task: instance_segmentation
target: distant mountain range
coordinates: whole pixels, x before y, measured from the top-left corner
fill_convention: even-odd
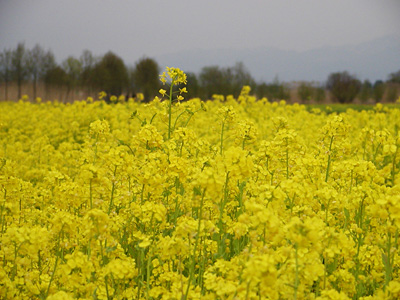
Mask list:
[[[154,58],[162,66],[171,66],[178,67],[188,72],[200,73],[202,67],[216,65],[223,67],[232,66],[237,62],[242,62],[256,81],[272,82],[276,77],[281,81],[311,81],[324,82],[331,72],[347,71],[351,74],[355,75],[361,80],[367,79],[373,82],[377,80],[386,80],[389,74],[400,70],[400,35],[392,35],[358,44],[335,47],[323,47],[301,52],[282,50],[271,47],[240,49],[196,49],[161,55]]]

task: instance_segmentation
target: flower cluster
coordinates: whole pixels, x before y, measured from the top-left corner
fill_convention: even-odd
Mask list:
[[[400,299],[400,156],[400,109],[381,106],[369,111],[326,114],[320,111],[309,112],[304,106],[258,100],[250,94],[250,87],[245,87],[238,99],[215,97],[214,101],[189,100],[172,107],[172,89],[160,93],[171,97],[169,102],[157,99],[147,104],[134,101],[107,103],[101,100],[78,101],[72,104],[39,101],[38,102],[0,103],[0,299],[345,299]],[[178,97],[185,92],[186,76],[180,69],[168,68],[161,76],[161,81],[177,88]]]

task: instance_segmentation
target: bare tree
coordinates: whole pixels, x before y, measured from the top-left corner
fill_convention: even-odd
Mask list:
[[[30,78],[33,84],[33,93],[34,100],[37,96],[37,84],[39,80],[43,79],[47,71],[55,67],[56,66],[54,55],[49,51],[45,52],[39,45],[37,45],[28,52],[27,59],[27,67]]]
[[[24,43],[19,43],[16,48],[12,53],[12,71],[13,79],[15,79],[17,83],[18,89],[18,99],[20,99],[22,95],[21,88],[22,90],[22,84],[26,79],[28,74],[27,61],[27,51],[26,51]]]
[[[11,83],[12,77],[12,51],[8,49],[4,49],[0,54],[0,79],[4,82],[5,86],[5,100],[8,100],[8,85],[10,81]]]
[[[82,71],[82,65],[81,61],[71,56],[70,56],[65,60],[63,61],[62,66],[62,67],[67,75],[67,93],[66,97],[67,99],[71,91],[75,92],[80,82],[81,75]]]
[[[82,72],[81,75],[81,80],[80,80],[82,85],[86,90],[86,91],[89,95],[92,94],[93,90],[95,87],[95,79],[94,68],[97,63],[98,63],[99,59],[93,56],[92,52],[89,50],[84,50],[82,54],[79,59],[81,63]]]

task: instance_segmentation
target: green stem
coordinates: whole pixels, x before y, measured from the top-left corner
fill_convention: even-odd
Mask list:
[[[391,250],[392,244],[391,237],[391,233],[389,233],[386,247],[386,255],[385,274],[385,287],[388,285],[392,278],[392,267]]]
[[[289,155],[288,142],[288,138],[286,138],[286,179],[289,179]]]
[[[183,140],[180,146],[179,155],[181,158],[182,156],[182,154],[184,142]]]
[[[92,179],[90,179],[89,187],[90,197],[90,209],[93,209],[93,205],[92,194]]]
[[[196,259],[196,252],[198,247],[200,235],[201,222],[202,218],[203,205],[204,203],[205,190],[204,188],[200,204],[198,219],[197,235],[196,236],[195,243],[193,251],[191,266],[190,271],[187,288],[186,287],[186,292],[182,300],[186,300],[188,296],[191,282],[193,278],[194,274],[195,265]]]
[[[324,291],[326,288],[326,282],[328,270],[327,267],[328,269],[328,257],[327,255],[323,255],[324,263],[325,268],[324,269],[323,287]]]
[[[188,124],[191,119],[195,113],[196,113],[200,110],[198,110],[194,112],[190,112],[189,110],[189,116],[184,126],[185,127],[187,127]]]
[[[5,213],[3,217],[3,211],[7,211],[4,209],[5,207],[7,196],[7,191],[8,190],[4,189],[4,203],[5,204],[1,205],[0,215],[1,221],[1,233],[3,234],[5,230],[5,223],[6,215]]]
[[[251,281],[250,279],[247,283],[246,288],[246,294],[245,299],[248,300],[249,299],[250,285]]]
[[[334,136],[333,134],[330,141],[329,150],[328,160],[326,172],[325,181],[326,182],[328,181],[330,168],[331,164],[331,154],[332,146],[334,138]]]
[[[179,114],[176,118],[174,122],[174,124],[172,128],[174,130],[175,130],[177,123],[180,118],[186,111],[185,109],[184,111]]]
[[[144,202],[144,192],[145,184],[143,184],[142,187],[140,196],[141,198],[141,204],[145,203]]]
[[[230,171],[228,171],[226,175],[226,178],[224,188],[224,195],[220,202],[220,215],[218,223],[219,232],[220,232],[218,244],[218,255],[221,257],[225,256],[225,239],[227,234],[223,227],[224,227],[223,218],[224,211],[226,203],[228,202],[229,192],[228,185],[229,181],[229,177]]]
[[[225,122],[222,122],[221,132],[220,141],[220,153],[222,156],[223,150],[223,136],[224,132]]]
[[[392,183],[392,187],[394,187],[395,183],[395,177],[396,163],[397,149],[399,148],[396,148],[396,151],[393,157],[392,166],[391,177],[392,177],[391,179]]]
[[[297,298],[297,292],[299,284],[299,272],[298,255],[298,246],[296,243],[295,248],[295,261],[296,265],[295,274],[294,291],[294,299],[296,300]]]
[[[146,299],[149,299],[150,285],[150,266],[152,259],[153,252],[154,248],[151,248],[151,251],[149,251],[149,256],[147,261],[146,272]]]
[[[113,175],[114,179],[114,180],[113,180],[111,193],[109,206],[108,213],[109,215],[113,206],[113,200],[115,191],[115,179],[117,167],[116,165],[114,171]]]
[[[376,148],[375,151],[374,156],[373,154],[373,159],[372,161],[375,166],[376,164],[376,157],[378,153],[379,149],[381,145],[381,143],[379,143]]]
[[[174,80],[172,80],[170,88],[169,98],[168,115],[169,120],[168,121],[168,141],[171,137],[171,133],[172,129],[171,130],[172,113],[172,94],[174,82]]]
[[[104,278],[105,282],[105,286],[107,298],[107,300],[111,299],[109,295],[108,284],[108,276],[107,274]]]
[[[51,277],[46,291],[45,298],[46,299],[49,293],[49,292],[51,285],[52,282],[54,278],[58,262],[59,257],[57,255],[56,259],[52,274],[51,273]]]

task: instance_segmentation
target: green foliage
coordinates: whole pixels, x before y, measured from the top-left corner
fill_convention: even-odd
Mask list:
[[[62,66],[68,76],[67,84],[69,89],[75,88],[78,84],[79,83],[80,75],[82,71],[82,66],[81,62],[77,59],[71,56],[69,56],[62,64]]]
[[[65,71],[64,69],[59,66],[56,66],[48,70],[44,76],[44,81],[46,85],[56,87],[56,88],[60,88],[68,83],[68,75]]]
[[[325,100],[326,96],[325,89],[323,87],[319,86],[320,87],[316,87],[315,90],[314,95],[315,93],[315,101],[317,102],[321,102]]]
[[[302,82],[298,88],[297,93],[302,102],[308,102],[311,100],[313,100],[317,102],[322,102],[325,98],[325,89],[319,86],[315,86],[311,83],[307,82]]]
[[[387,91],[386,100],[390,102],[394,102],[399,98],[399,94],[400,84],[392,83],[390,82],[385,85],[387,85],[386,89]]]
[[[368,111],[376,109],[376,106],[371,104],[343,104],[335,103],[333,104],[306,104],[306,107],[307,111],[312,112],[318,113],[320,112],[324,112],[328,114],[343,113],[347,112],[350,108],[350,110],[359,111]],[[386,104],[383,106],[389,109],[397,108],[399,106],[395,104]]]
[[[98,92],[105,91],[109,97],[112,95],[119,96],[123,94],[133,95],[141,92],[147,102],[157,95],[160,85],[158,78],[160,69],[155,59],[143,58],[128,70],[121,58],[110,51],[101,57],[94,57],[90,50],[85,50],[79,58],[70,56],[58,66],[52,52],[43,50],[40,45],[36,45],[31,49],[27,49],[23,43],[19,43],[15,49],[4,49],[0,54],[0,72],[1,98],[8,99],[10,83],[16,83],[18,88],[18,99],[22,96],[22,85],[27,81],[33,85],[33,100],[37,97],[37,88],[38,83],[44,83],[47,91],[51,87],[60,89],[60,98],[69,98],[68,94],[78,95],[78,91],[83,93],[84,97],[97,97]],[[241,61],[230,67],[210,66],[203,67],[199,74],[187,73],[188,81],[188,93],[184,99],[196,98],[212,99],[214,95],[228,95],[239,96],[242,87],[246,85],[251,86],[256,96],[260,99],[264,97],[271,101],[290,100],[290,86],[276,78],[271,82],[264,82],[256,83],[247,69]],[[392,102],[396,101],[400,93],[400,70],[390,74],[386,82],[378,79],[373,85],[367,79],[362,83],[355,77],[346,72],[330,73],[325,86],[317,86],[310,82],[303,82],[297,89],[298,97],[305,103],[311,100],[317,103],[323,102],[326,98],[327,89],[334,101],[341,103],[351,103],[357,97],[363,104],[369,101],[380,102],[385,101]],[[61,95],[67,92],[67,96]]]
[[[201,90],[201,86],[200,86],[198,78],[195,73],[188,72],[186,73],[187,77],[187,82],[188,82],[186,86],[188,91],[186,97],[187,99],[191,99],[197,97],[199,97]]]
[[[355,77],[351,75],[346,71],[343,72],[331,73],[328,78],[327,83],[327,88],[331,93],[334,98],[340,103],[351,103],[355,98],[359,92],[361,87],[361,82]]]
[[[392,73],[389,75],[389,79],[388,81],[392,83],[395,83],[400,84],[400,69],[399,71]]]
[[[376,101],[374,102],[378,102],[382,101],[385,91],[385,86],[383,81],[379,80],[375,82],[373,88],[373,99]]]
[[[93,79],[96,87],[106,92],[108,96],[113,95],[119,96],[127,89],[128,83],[129,78],[127,69],[122,59],[112,52],[107,52],[103,57],[100,62],[96,64],[93,71],[94,77]]]
[[[359,95],[358,96],[362,103],[364,103],[368,101],[372,96],[372,85],[369,80],[365,80],[362,84]]]
[[[229,95],[233,95],[238,96],[241,90],[244,85],[254,85],[255,83],[249,72],[242,63],[237,63],[234,67],[221,68],[218,66],[211,66],[203,67],[199,75],[199,80],[202,91],[201,97],[205,99],[209,99],[215,94]]]
[[[308,83],[302,82],[298,88],[297,93],[299,97],[303,102],[307,102],[311,100],[313,95],[313,88],[310,83]]]
[[[145,101],[149,101],[157,95],[160,86],[159,79],[159,67],[157,63],[154,59],[148,58],[142,58],[135,64],[135,68],[130,72],[131,82],[131,87],[134,91],[143,93]]]
[[[259,84],[256,88],[256,95],[260,98],[266,97],[267,99],[271,101],[288,100],[290,99],[290,92],[288,86],[283,83],[279,82],[278,78],[276,77],[274,81],[270,84],[264,83]]]
[[[87,90],[90,95],[96,88],[96,81],[95,83],[96,74],[94,68],[97,63],[98,63],[99,59],[93,56],[93,54],[88,50],[84,50],[79,60],[80,60],[82,68],[82,72],[80,78],[82,88],[83,86]]]

